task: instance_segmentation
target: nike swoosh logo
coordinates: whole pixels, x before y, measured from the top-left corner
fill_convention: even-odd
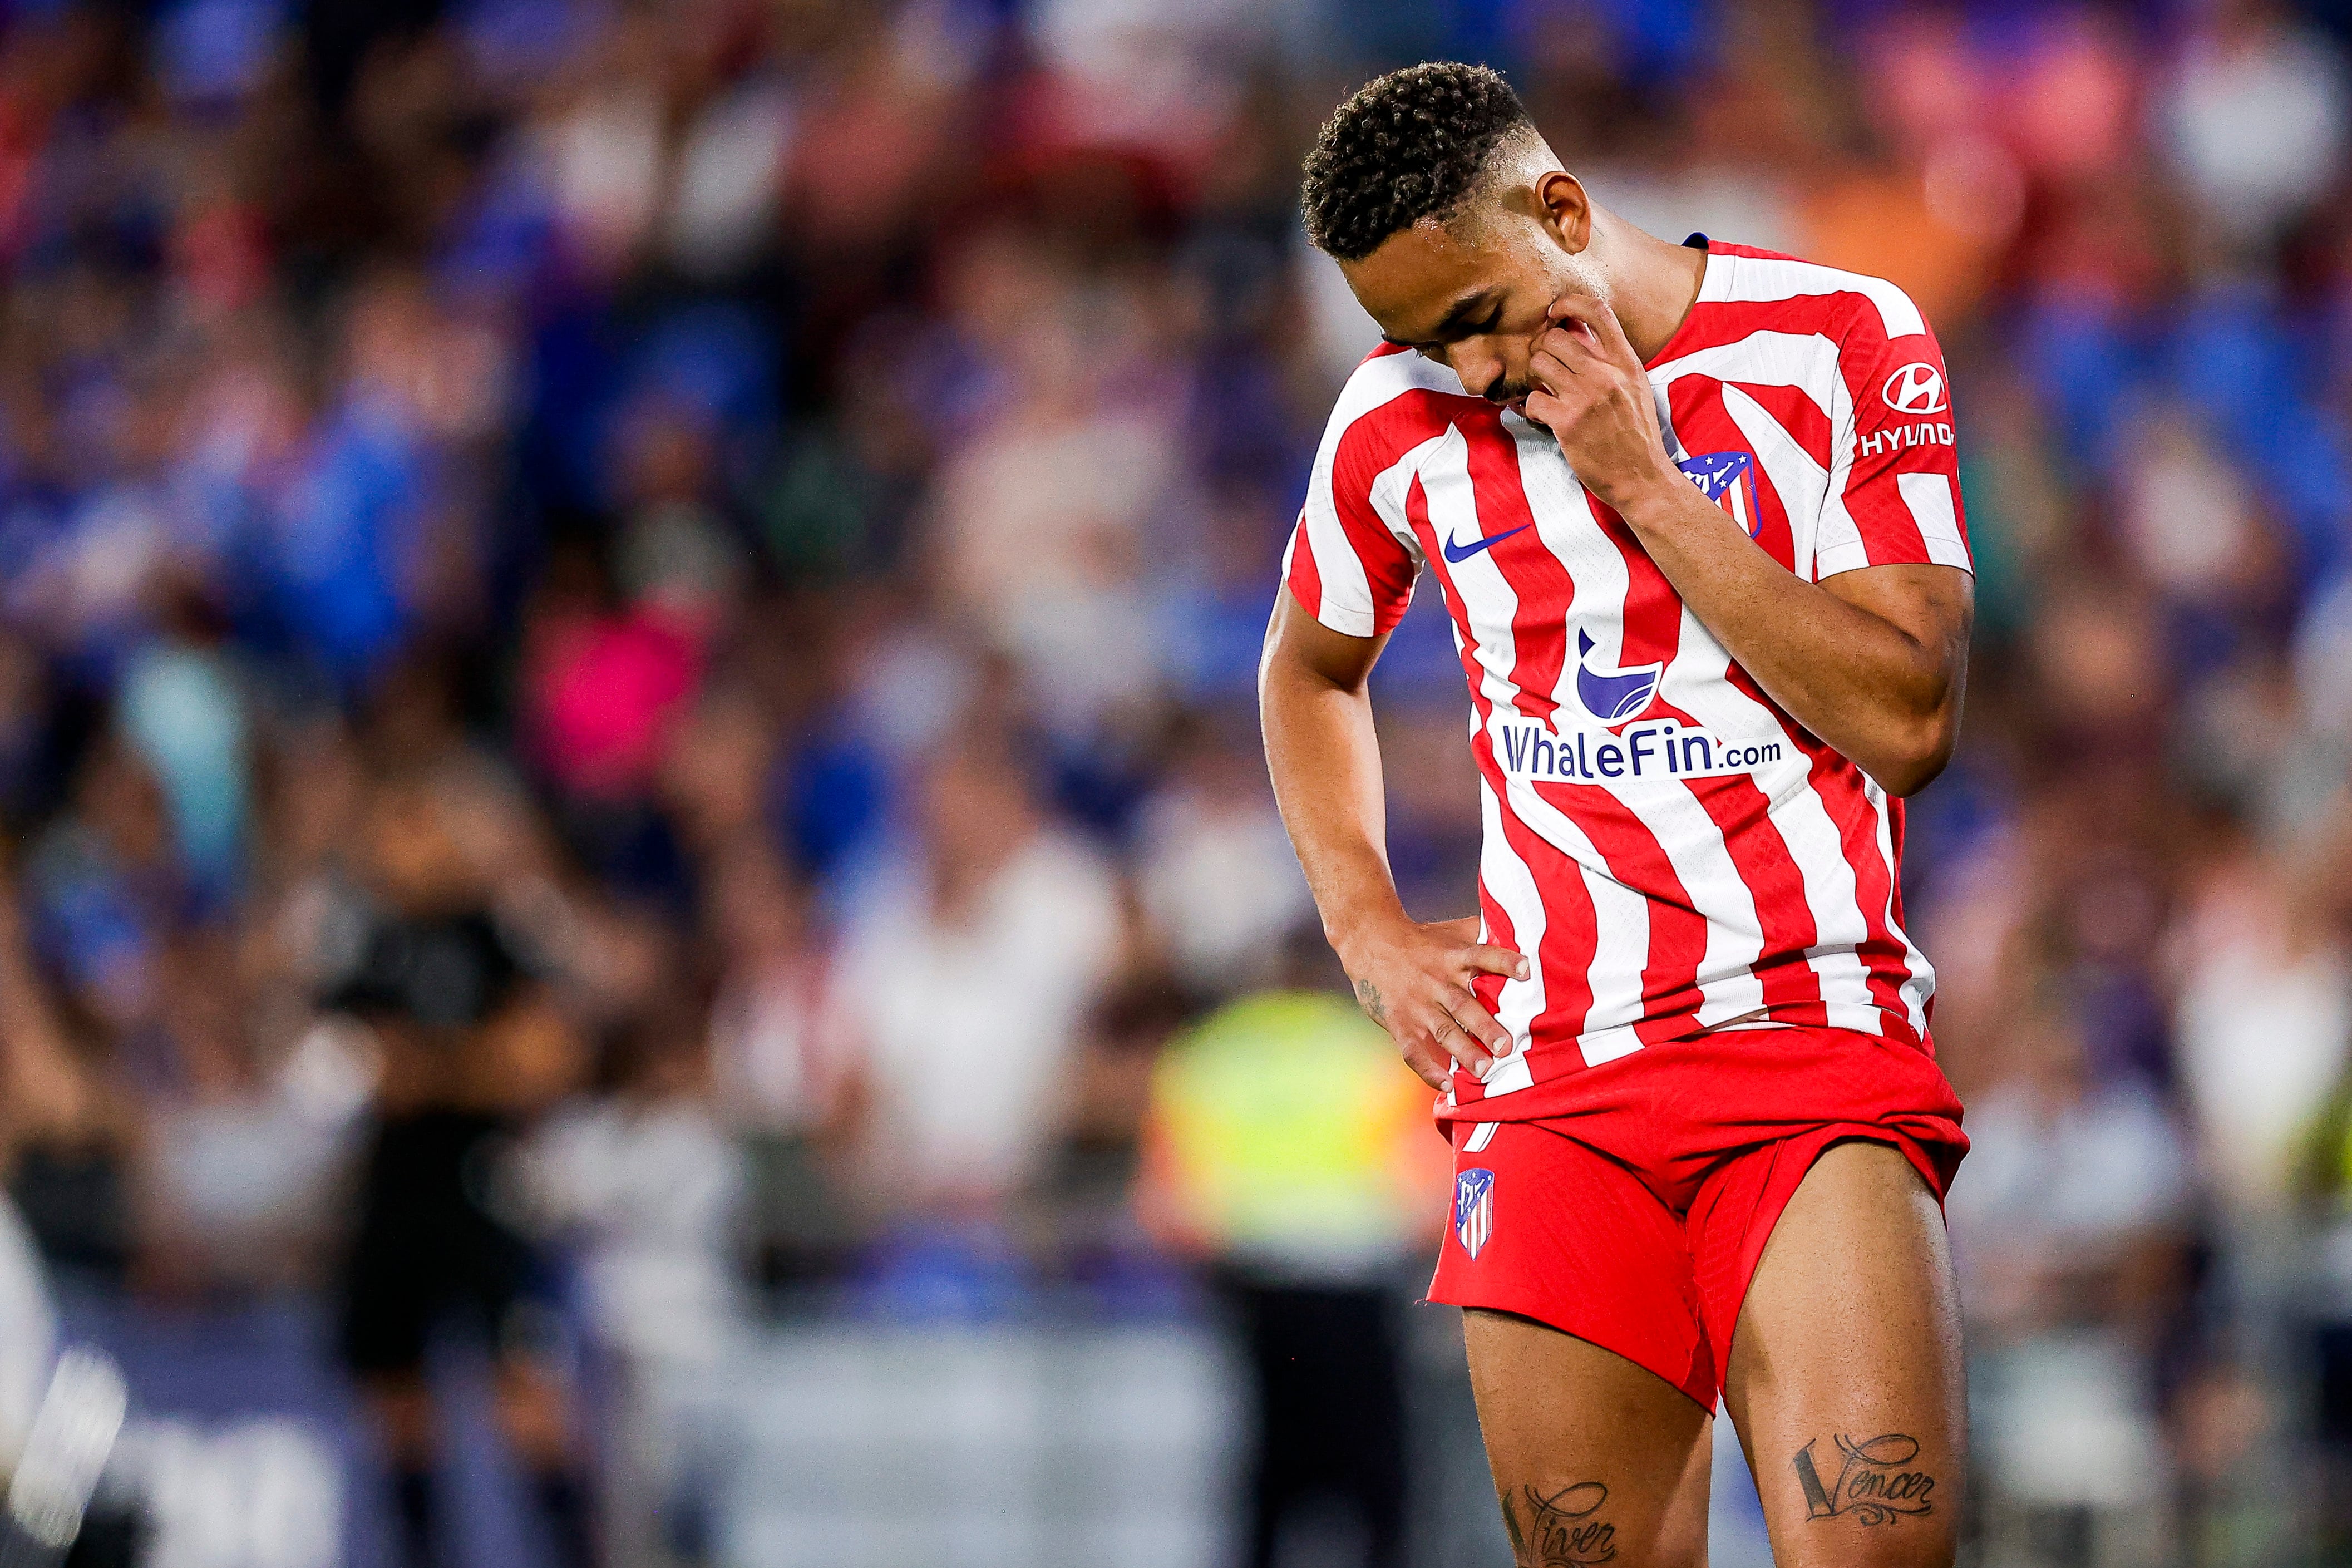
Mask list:
[[[1442,552],[1448,563],[1458,563],[1481,552],[1488,549],[1533,525],[1528,523],[1518,525],[1498,535],[1484,536],[1466,545],[1457,544],[1450,535],[1442,542]]]

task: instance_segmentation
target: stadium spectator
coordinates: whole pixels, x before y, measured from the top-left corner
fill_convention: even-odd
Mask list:
[[[960,735],[936,754],[921,780],[918,849],[847,922],[832,985],[862,1121],[856,1137],[865,1194],[883,1208],[945,1217],[988,1218],[1032,1174],[1057,1119],[1057,1095],[1073,1059],[1087,1011],[1123,955],[1125,914],[1110,872],[1095,853],[1045,822],[1018,762],[998,736]]]

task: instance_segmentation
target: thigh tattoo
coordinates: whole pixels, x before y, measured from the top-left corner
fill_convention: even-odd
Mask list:
[[[1608,1498],[1607,1486],[1598,1482],[1574,1483],[1547,1497],[1534,1485],[1524,1486],[1517,1509],[1507,1497],[1503,1510],[1517,1559],[1528,1568],[1595,1568],[1617,1558],[1613,1526],[1596,1518]]]
[[[1851,1517],[1866,1525],[1885,1524],[1903,1517],[1921,1517],[1934,1512],[1930,1496],[1937,1484],[1933,1475],[1916,1463],[1920,1444],[1910,1435],[1893,1433],[1858,1441],[1840,1433],[1832,1436],[1838,1455],[1832,1477],[1825,1484],[1823,1468],[1815,1462],[1815,1441],[1809,1441],[1791,1460],[1806,1500],[1808,1520]]]

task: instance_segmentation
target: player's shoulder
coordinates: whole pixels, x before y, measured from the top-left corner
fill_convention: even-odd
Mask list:
[[[1381,343],[1360,363],[1338,394],[1326,433],[1327,445],[1346,440],[1351,447],[1403,451],[1445,424],[1449,404],[1465,401],[1475,404],[1451,369],[1400,345]]]
[[[1368,353],[1351,373],[1335,402],[1335,415],[1356,417],[1370,412],[1402,395],[1417,393],[1459,397],[1468,396],[1457,375],[1449,368],[1402,345],[1383,342]]]
[[[1762,248],[1709,240],[1709,268],[1699,299],[1737,315],[1752,311],[1760,325],[1768,321],[1783,327],[1801,325],[1834,339],[1848,352],[1866,353],[1897,340],[1929,336],[1931,331],[1920,308],[1901,287],[1888,279]]]

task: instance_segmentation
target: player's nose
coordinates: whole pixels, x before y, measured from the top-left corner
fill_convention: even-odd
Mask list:
[[[1492,339],[1478,338],[1466,340],[1455,345],[1451,363],[1466,392],[1483,398],[1495,384],[1506,378],[1508,367]]]

